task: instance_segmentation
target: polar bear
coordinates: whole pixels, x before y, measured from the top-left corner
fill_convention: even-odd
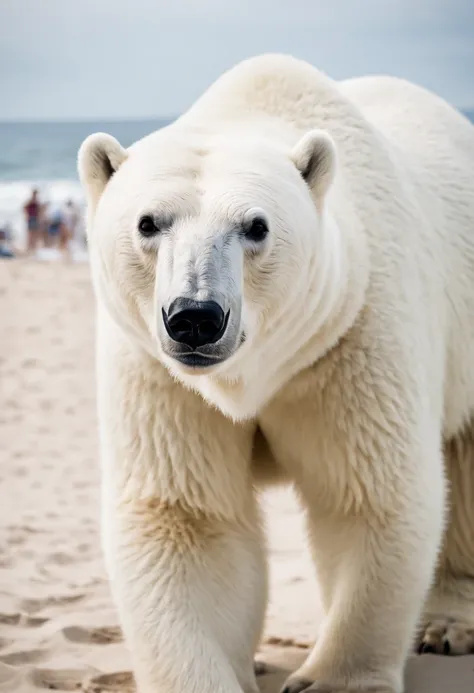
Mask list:
[[[404,662],[414,642],[420,651],[463,654],[474,648],[474,127],[442,99],[410,83],[386,76],[335,82],[306,63],[285,55],[265,55],[246,60],[220,77],[178,121],[125,149],[111,135],[92,134],[79,149],[79,173],[88,198],[88,230],[93,280],[97,299],[98,402],[101,442],[104,549],[112,588],[131,653],[139,693],[256,693],[253,657],[261,635],[267,591],[264,539],[258,504],[258,487],[271,483],[290,483],[296,488],[307,517],[309,541],[326,613],[313,652],[284,686],[287,693],[307,688],[323,692],[402,693]]]

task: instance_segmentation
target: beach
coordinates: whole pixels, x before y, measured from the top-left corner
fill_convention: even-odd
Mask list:
[[[42,690],[130,693],[134,690],[129,659],[109,592],[101,552],[99,528],[99,476],[94,374],[94,303],[87,264],[40,263],[26,260],[8,260],[0,264],[0,294],[3,336],[0,342],[0,489],[2,501],[0,513],[0,691],[11,693],[37,693]],[[316,636],[321,614],[317,585],[305,545],[302,518],[290,491],[268,491],[262,498],[267,520],[270,554],[270,602],[260,658],[268,664],[268,671],[258,679],[263,693],[277,693],[287,674],[302,662]],[[457,658],[425,655],[412,657],[407,668],[407,693],[471,693],[474,689],[474,655]]]

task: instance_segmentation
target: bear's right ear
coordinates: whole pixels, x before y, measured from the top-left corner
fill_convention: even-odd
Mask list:
[[[81,183],[85,190],[90,205],[94,208],[110,179],[127,157],[127,152],[113,136],[102,133],[97,133],[91,135],[84,140],[78,152],[78,172]]]

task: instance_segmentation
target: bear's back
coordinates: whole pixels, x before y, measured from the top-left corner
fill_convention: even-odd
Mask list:
[[[383,134],[393,147],[402,153],[404,161],[418,167],[426,168],[445,183],[450,170],[469,178],[468,184],[472,187],[474,172],[474,126],[458,111],[439,96],[413,83],[392,76],[370,76],[350,79],[339,82],[339,87],[342,93],[355,104],[367,121]]]

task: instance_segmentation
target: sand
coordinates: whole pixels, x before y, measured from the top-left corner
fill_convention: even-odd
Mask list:
[[[87,265],[40,264],[26,260],[0,261],[0,301],[2,321],[0,357],[0,691],[11,693],[38,693],[42,690],[130,693],[134,690],[128,656],[109,594],[101,553],[98,528],[99,506],[93,363],[94,331],[94,309]],[[270,671],[259,679],[263,693],[276,693],[287,674],[303,660],[316,632],[320,616],[318,592],[304,543],[301,518],[290,492],[272,492],[265,496],[270,548],[271,597],[261,657],[270,664]],[[411,658],[407,671],[408,693],[465,693],[474,691],[474,657],[448,658],[426,655]]]

